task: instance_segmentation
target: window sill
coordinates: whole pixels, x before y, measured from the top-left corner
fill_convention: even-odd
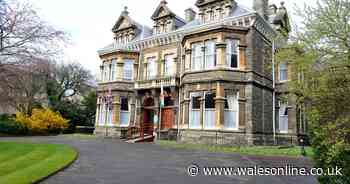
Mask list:
[[[184,72],[185,74],[192,73],[200,73],[214,71],[220,70],[233,71],[243,71],[239,69],[241,68],[234,68],[222,66],[220,66],[210,69],[206,69],[192,70],[194,69],[187,70]]]

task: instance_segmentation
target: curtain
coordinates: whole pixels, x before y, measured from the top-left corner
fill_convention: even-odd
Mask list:
[[[123,76],[124,80],[133,80],[133,74],[134,62],[131,60],[125,60],[124,62],[123,73],[124,71]]]
[[[210,40],[205,43],[205,49],[206,47],[205,53],[206,57],[205,58],[205,69],[211,69],[215,67],[216,51],[216,45],[214,40]]]
[[[238,103],[238,94],[236,95],[227,95],[226,98],[225,106],[224,119],[224,128],[227,129],[237,129],[238,127],[238,108],[239,110]]]
[[[199,70],[203,69],[203,50],[202,52],[203,44],[201,43],[196,43],[192,45],[192,62],[191,66],[192,70]]]
[[[189,127],[192,128],[197,129],[201,128],[200,121],[200,110],[191,110],[190,115],[190,120]]]
[[[286,104],[282,104],[280,105],[279,114],[279,128],[280,132],[285,133],[289,132],[288,131],[288,105]]]
[[[239,46],[239,41],[237,40],[231,39],[227,39],[226,41],[227,45],[226,50],[226,65],[229,67],[233,68],[237,68],[238,66],[238,55],[239,49],[238,44]]]
[[[148,71],[147,69],[148,75],[148,79],[154,79],[156,77],[157,73],[157,67],[156,58],[154,57],[150,58],[148,60]]]
[[[166,76],[172,76],[174,73],[174,60],[172,55],[166,55],[165,58],[165,69],[164,67],[165,71],[164,72]]]
[[[204,114],[204,128],[207,129],[215,129],[216,127],[216,114],[215,109],[206,109],[204,112],[205,116]]]
[[[189,128],[197,129],[201,128],[200,119],[201,115],[200,108],[200,100],[201,94],[199,93],[194,93],[189,96],[191,96],[191,100],[190,117]]]
[[[121,111],[120,114],[120,126],[124,127],[129,126],[130,112],[125,111]]]

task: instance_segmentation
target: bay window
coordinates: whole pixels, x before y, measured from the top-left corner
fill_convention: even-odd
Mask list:
[[[147,78],[150,79],[155,79],[157,75],[157,69],[158,71],[157,67],[158,68],[157,66],[156,57],[150,57],[152,58],[148,58],[147,61]]]
[[[215,93],[207,92],[205,93],[204,110],[204,128],[207,129],[215,129],[216,125],[215,105]]]
[[[123,71],[123,79],[126,80],[132,81],[133,80],[133,76],[134,64],[133,60],[124,60]]]
[[[201,128],[200,119],[200,112],[201,94],[199,93],[193,93],[191,94],[190,95],[191,99],[190,104],[190,115],[189,128],[195,129],[199,129]]]
[[[226,42],[227,46],[226,47],[226,64],[228,67],[235,68],[239,68],[239,41],[234,39],[227,39]]]
[[[226,94],[225,106],[224,117],[224,128],[228,130],[237,130],[238,128],[238,118],[239,106],[238,97],[238,93],[233,93],[229,94]]]
[[[165,55],[164,72],[165,76],[171,76],[176,72],[174,72],[175,70],[174,59],[172,54],[168,54],[170,55]]]

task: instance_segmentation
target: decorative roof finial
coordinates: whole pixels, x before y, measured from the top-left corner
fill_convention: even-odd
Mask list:
[[[280,2],[282,8],[283,7],[284,7],[285,2],[283,1]]]
[[[125,5],[124,10],[122,13],[124,15],[128,15],[129,13],[128,11],[128,7],[126,6]]]

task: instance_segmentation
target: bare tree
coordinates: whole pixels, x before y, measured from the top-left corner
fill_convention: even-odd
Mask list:
[[[0,73],[0,80],[2,81],[0,87],[0,100],[1,104],[27,114],[30,114],[33,108],[44,105],[47,101],[46,88],[46,82],[48,77],[50,73],[50,64],[45,60],[41,61],[35,60],[22,65],[8,65],[5,71]]]
[[[72,97],[85,91],[86,88],[88,84],[93,77],[92,76],[90,72],[84,68],[81,64],[72,62],[74,63],[72,63],[56,65],[54,73],[53,80],[51,83],[51,88],[50,92],[48,92],[51,97],[52,95],[56,96],[56,100],[61,101],[64,99],[62,98]]]
[[[52,26],[47,23],[40,18],[33,7],[27,3],[20,3],[15,0],[0,0],[0,68],[10,64],[17,64],[32,61],[33,58],[40,59],[50,57],[56,54],[59,49],[59,44],[66,40],[66,34],[62,31],[57,30]]]

